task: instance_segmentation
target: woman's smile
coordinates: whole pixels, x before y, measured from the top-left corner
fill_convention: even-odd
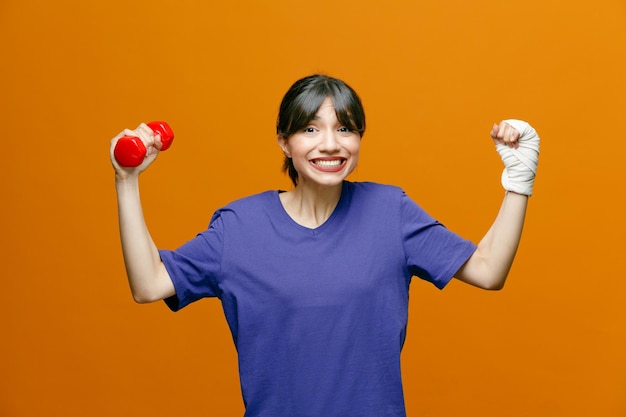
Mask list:
[[[346,162],[346,158],[328,157],[322,158],[315,158],[310,161],[312,165],[316,168],[321,171],[328,172],[337,172],[341,170],[345,166]]]

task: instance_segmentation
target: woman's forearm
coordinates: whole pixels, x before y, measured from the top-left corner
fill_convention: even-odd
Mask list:
[[[455,276],[460,280],[475,286],[486,289],[497,290],[503,287],[515,257],[521,237],[528,203],[528,196],[511,192],[507,192],[501,205],[498,215],[490,228],[478,244],[475,252]]]
[[[118,203],[119,228],[123,255],[130,287],[134,298],[138,302],[150,302],[165,298],[174,294],[173,286],[165,268],[161,261],[157,248],[152,239],[145,222],[139,192],[138,177],[134,176],[123,179],[116,178],[116,187]]]

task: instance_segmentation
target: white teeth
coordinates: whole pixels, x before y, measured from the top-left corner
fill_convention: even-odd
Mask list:
[[[343,160],[315,160],[314,163],[319,166],[328,167],[335,167],[341,165],[342,161]]]

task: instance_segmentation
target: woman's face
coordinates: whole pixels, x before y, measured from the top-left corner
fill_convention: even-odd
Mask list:
[[[338,186],[352,172],[357,165],[361,138],[359,133],[341,124],[337,118],[331,98],[326,98],[320,107],[313,120],[304,128],[295,133],[287,139],[279,137],[279,143],[286,156],[290,157],[298,174],[298,185]]]

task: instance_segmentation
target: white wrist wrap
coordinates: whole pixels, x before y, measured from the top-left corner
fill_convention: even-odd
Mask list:
[[[533,185],[538,162],[539,148],[539,144],[540,140],[534,128],[527,123],[520,120],[510,119],[504,121],[520,132],[519,145],[517,149],[511,148],[501,143],[496,144],[496,148],[500,155],[505,167],[501,179],[503,187],[508,191],[530,196],[532,192]]]

